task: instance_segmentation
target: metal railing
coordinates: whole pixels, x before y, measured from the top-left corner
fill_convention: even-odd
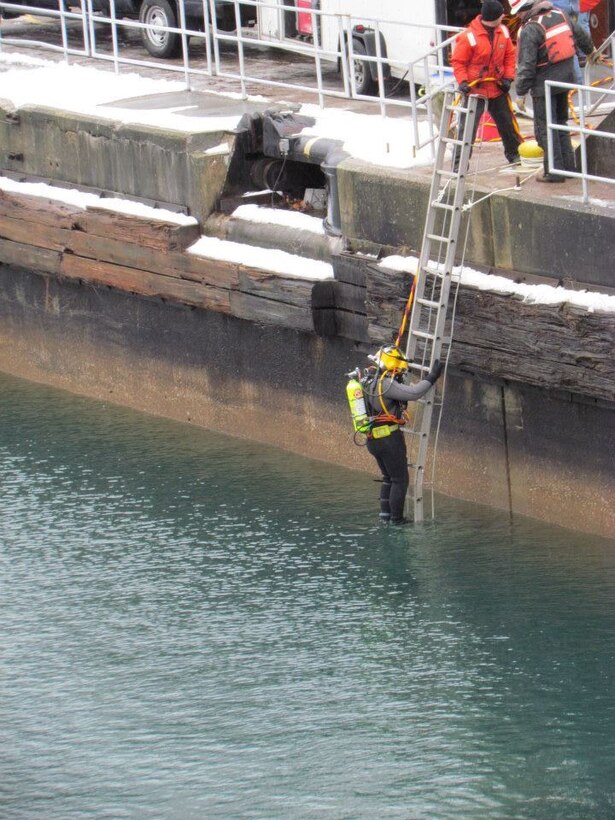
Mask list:
[[[142,59],[128,56],[122,51],[121,34],[124,30],[151,31],[154,27],[138,20],[119,17],[115,0],[108,0],[109,12],[105,14],[95,8],[95,0],[80,0],[80,12],[65,11],[61,4],[58,10],[16,5],[2,0],[0,7],[15,12],[24,12],[60,18],[62,45],[5,37],[0,38],[0,45],[31,45],[63,52],[66,61],[74,55],[113,63],[116,73],[123,64],[183,74],[185,86],[190,90],[196,77],[220,77],[236,83],[244,100],[248,95],[248,87],[265,86],[314,94],[321,108],[325,107],[327,97],[357,100],[372,104],[384,118],[394,108],[406,108],[412,120],[415,153],[428,145],[434,157],[437,128],[433,100],[454,82],[447,58],[458,28],[338,14],[311,8],[312,40],[308,42],[284,36],[283,30],[277,38],[260,36],[260,32],[241,27],[241,7],[253,8],[257,16],[269,10],[279,12],[281,25],[284,14],[296,10],[272,0],[232,0],[235,23],[235,31],[223,31],[218,27],[215,0],[202,0],[202,29],[188,28],[184,0],[177,1],[177,26],[155,25],[156,32],[178,36],[181,41],[181,60],[174,62],[146,57]],[[269,77],[258,70],[258,50],[264,47],[296,55],[303,63],[312,62],[315,84]],[[421,41],[425,44],[411,59],[391,52],[390,46],[384,54],[383,42],[390,43],[392,29],[409,43]],[[359,53],[354,33],[357,24],[373,31],[376,54]],[[375,93],[367,95],[357,85],[355,68],[360,64],[366,72],[375,67]],[[407,80],[409,91],[408,97],[389,96],[385,76],[389,73],[399,81]],[[67,21],[80,21],[84,47],[76,49],[68,45]],[[220,50],[229,44],[235,49],[236,69],[223,63]],[[324,78],[327,67],[340,70],[340,87],[331,87]],[[204,56],[191,60],[188,39],[200,41],[204,46]],[[102,46],[100,30],[103,26],[107,31],[106,43]]]
[[[47,8],[43,9],[39,6],[34,5],[20,5],[8,2],[0,2],[0,11],[5,10],[18,15],[31,14],[48,16],[59,20],[62,44],[58,45],[29,39],[4,37],[0,33],[0,48],[3,42],[9,45],[29,46],[46,49],[57,52],[62,52],[67,62],[69,55],[80,56],[91,56],[88,22],[88,11],[85,0],[79,0],[80,12],[72,12],[66,9],[63,3],[59,1],[57,9]],[[69,46],[67,21],[75,20],[80,22],[83,33],[83,48],[73,48]]]
[[[599,59],[604,60],[611,69],[610,83],[612,88],[613,82],[613,57],[615,38],[615,33],[611,33],[609,36],[596,51]],[[602,80],[592,83],[592,67],[597,63],[588,61],[585,66],[583,75],[584,79],[584,86],[590,86],[596,89],[602,82]],[[606,94],[602,95],[598,94],[588,109],[584,108],[586,116],[590,116],[596,112],[603,103],[608,95]],[[583,100],[579,100],[579,104],[583,104]]]
[[[581,181],[584,204],[589,203],[589,182],[615,184],[615,179],[597,174],[590,173],[588,169],[587,142],[588,138],[597,139],[615,139],[615,133],[597,129],[588,124],[586,110],[591,110],[592,106],[591,95],[601,94],[603,101],[608,98],[615,105],[615,89],[597,89],[591,86],[580,86],[573,84],[549,81],[545,83],[545,96],[547,123],[548,170],[566,177],[575,178]],[[581,167],[579,171],[556,169],[553,163],[554,151],[554,140],[556,132],[578,135],[580,142],[579,148],[580,152]],[[579,123],[574,125],[557,123],[553,118],[553,105],[552,92],[558,93],[576,91],[580,94],[579,116]]]

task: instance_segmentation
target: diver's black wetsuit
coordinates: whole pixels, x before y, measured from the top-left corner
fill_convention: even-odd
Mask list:
[[[368,437],[367,449],[376,460],[383,477],[380,495],[380,515],[383,520],[390,520],[394,523],[404,522],[403,510],[409,482],[405,436],[391,421],[375,422],[374,428],[385,426],[391,427],[394,431],[381,438]],[[433,386],[429,379],[424,379],[415,384],[407,385],[395,378],[376,374],[363,386],[368,413],[373,417],[384,413],[401,421],[407,402],[419,399]]]

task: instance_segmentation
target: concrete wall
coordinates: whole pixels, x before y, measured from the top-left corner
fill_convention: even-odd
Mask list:
[[[0,167],[10,171],[185,207],[202,222],[211,214],[231,172],[234,186],[251,187],[244,152],[255,152],[257,140],[249,129],[240,135],[220,131],[187,133],[139,125],[128,125],[79,114],[68,113],[31,105],[15,111],[0,99]],[[597,286],[614,287],[613,266],[615,215],[612,209],[587,206],[557,196],[531,194],[525,187],[522,193],[499,193],[473,209],[465,258],[467,263],[569,280]],[[351,159],[342,162],[337,170],[343,234],[345,238],[400,249],[417,250],[421,245],[430,181],[427,172],[382,168]],[[226,141],[230,153],[208,155],[207,150]],[[475,189],[476,199],[490,192],[486,188]]]
[[[3,266],[0,270],[0,370],[76,392],[281,447],[300,454],[375,472],[366,450],[353,446],[344,392],[345,372],[365,359],[353,343],[338,339],[326,339],[185,307]],[[437,487],[445,493],[580,529],[615,537],[615,411],[611,405],[574,402],[572,398],[450,375],[438,459]]]
[[[613,262],[615,247],[615,213],[610,209],[588,206],[580,207],[578,202],[545,196],[533,195],[524,190],[522,195],[512,192],[496,194],[473,209],[465,258],[465,262],[508,270],[564,279],[592,285],[614,287]],[[338,168],[343,234],[350,239],[399,248],[420,249],[430,185],[430,179],[415,172],[380,168],[355,160],[346,160]],[[478,187],[475,192],[476,199],[489,193],[488,189]]]
[[[15,113],[6,105],[0,105],[0,167],[13,172],[168,204],[185,207],[199,219],[205,219],[213,209],[226,180],[230,155],[207,155],[206,150],[227,141],[231,154],[235,137],[225,132],[188,133],[139,125],[125,125],[81,114],[63,112],[38,106],[26,106]]]

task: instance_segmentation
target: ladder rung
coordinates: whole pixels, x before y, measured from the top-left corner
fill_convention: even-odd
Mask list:
[[[464,142],[464,141],[459,139],[447,137],[441,140],[444,144],[460,146],[463,146]]]
[[[438,278],[443,279],[446,275],[444,271],[439,268],[433,268],[427,264],[421,269],[423,273],[431,275]]]
[[[422,298],[416,298],[416,302],[422,306],[432,309],[436,310],[439,308],[443,308],[446,306],[438,302]]]
[[[466,113],[470,112],[468,107],[464,107],[460,105],[445,105],[444,108],[449,111],[453,112],[462,113]]]
[[[439,176],[451,179],[456,179],[464,175],[456,171],[449,171],[440,169],[436,169],[435,174],[436,172]]]
[[[433,341],[436,337],[435,334],[413,329],[410,331],[411,335],[424,339]]]
[[[432,207],[446,210],[453,211],[459,210],[459,206],[449,204],[437,201],[431,203]]]
[[[427,238],[433,241],[437,241],[445,243],[449,243],[455,241],[455,240],[451,238],[433,234],[429,234],[428,233]]]

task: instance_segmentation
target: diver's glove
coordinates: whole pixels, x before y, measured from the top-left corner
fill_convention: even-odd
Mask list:
[[[444,369],[445,365],[436,359],[433,364],[431,369],[425,378],[428,381],[433,385],[438,379],[441,375]]]

